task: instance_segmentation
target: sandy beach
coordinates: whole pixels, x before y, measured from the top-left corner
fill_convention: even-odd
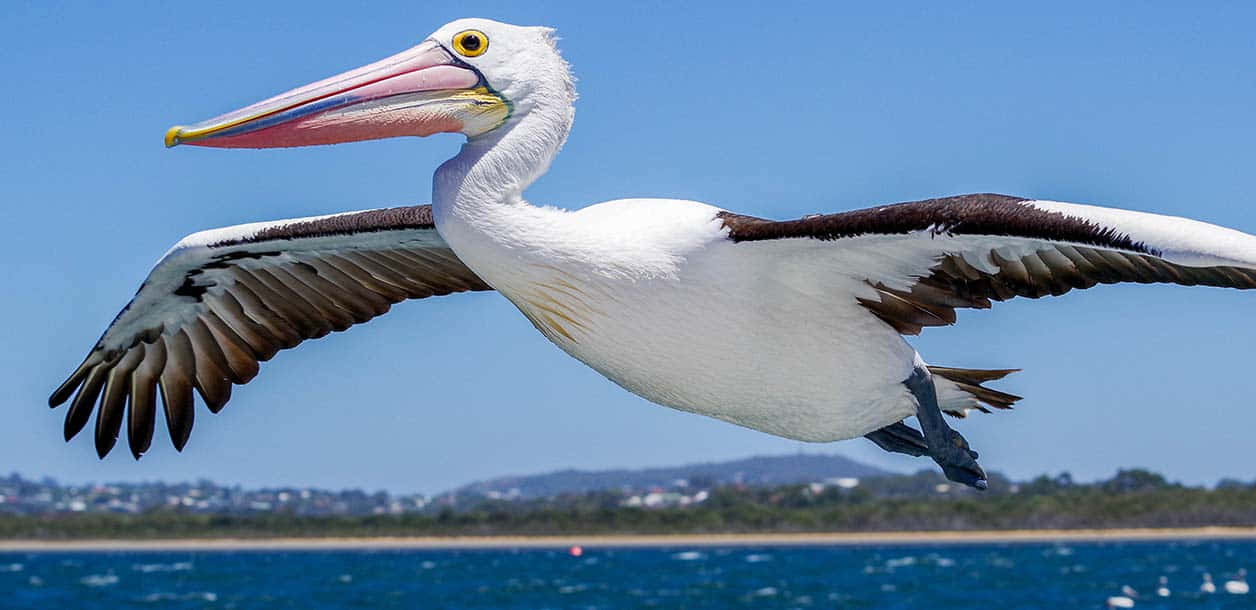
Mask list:
[[[1145,540],[1256,539],[1256,528],[1209,527],[1205,528],[1141,529],[972,531],[765,534],[521,536],[264,538],[208,538],[121,540],[104,539],[55,541],[47,540],[0,540],[0,552],[78,551],[283,550],[413,549],[548,548],[565,549],[574,546],[589,548],[608,547],[800,546],[912,544],[1033,543],[1075,541],[1140,541]]]

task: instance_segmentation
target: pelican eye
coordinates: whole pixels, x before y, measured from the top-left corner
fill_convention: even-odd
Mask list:
[[[488,38],[483,32],[476,30],[466,30],[455,35],[452,40],[453,47],[459,54],[469,57],[476,57],[481,55],[487,50],[488,44]]]

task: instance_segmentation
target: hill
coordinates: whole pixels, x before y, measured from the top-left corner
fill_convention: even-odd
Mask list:
[[[729,485],[743,485],[753,487],[775,486],[847,477],[866,478],[894,474],[838,455],[814,454],[795,455],[754,457],[724,462],[702,463],[670,467],[589,471],[571,469],[536,475],[506,476],[469,484],[442,495],[463,497],[468,496],[519,499],[545,498],[565,494],[580,494],[605,490],[628,491],[644,491],[658,488],[665,489],[708,488]]]

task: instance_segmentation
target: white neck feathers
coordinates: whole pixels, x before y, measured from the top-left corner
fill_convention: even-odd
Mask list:
[[[467,141],[458,155],[443,164],[435,173],[433,185],[433,213],[438,231],[463,261],[492,285],[502,290],[502,276],[518,266],[521,253],[534,251],[554,239],[554,224],[566,214],[553,208],[532,206],[523,199],[523,191],[545,172],[565,142],[574,118],[574,88],[566,64],[553,48],[550,38],[543,37],[535,55],[527,58],[529,79],[503,80],[500,92],[513,106],[512,114],[502,126]]]
[[[545,172],[565,142],[574,118],[574,88],[568,67],[551,45],[547,37],[546,53],[529,61],[533,78],[527,79],[526,86],[511,84],[502,93],[513,106],[512,114],[502,126],[467,141],[458,155],[443,164],[435,173],[433,187],[433,204],[437,222],[455,218],[475,224],[478,219],[493,215],[497,207],[523,205],[522,192]]]

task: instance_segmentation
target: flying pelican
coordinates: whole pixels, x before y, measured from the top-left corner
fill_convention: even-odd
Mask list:
[[[991,194],[962,195],[782,221],[752,217],[694,201],[663,199],[614,200],[571,212],[529,204],[522,192],[545,171],[564,143],[573,121],[574,81],[549,29],[462,18],[442,27],[420,44],[391,57],[195,125],[170,128],[164,143],[231,148],[291,147],[450,132],[468,137],[460,153],[436,169],[431,204],[233,226],[189,235],[167,252],[78,367],[50,397],[52,407],[72,399],[63,427],[67,440],[83,429],[96,409],[95,444],[101,458],[116,444],[125,414],[130,450],[137,458],[150,447],[159,391],[172,444],[182,451],[193,425],[195,390],[212,413],[224,408],[234,384],[246,384],[277,351],[373,319],[401,300],[496,289],[557,347],[621,386],[653,402],[793,439],[822,442],[866,436],[885,450],[933,458],[951,480],[985,489],[986,476],[965,440],[942,417],[1011,406],[1019,397],[983,386],[1014,371],[929,366],[903,338],[930,326],[952,324],[956,308],[981,308],[1018,296],[1035,298],[1099,284],[1131,281],[1256,288],[1256,237],[1183,218]],[[903,422],[916,415],[921,432]]]

